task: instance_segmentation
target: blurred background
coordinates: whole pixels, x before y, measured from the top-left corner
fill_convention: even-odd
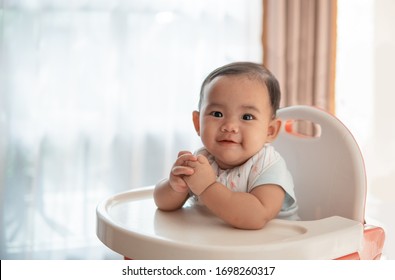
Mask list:
[[[268,14],[267,3],[261,0],[200,0],[192,1],[170,0],[81,0],[77,1],[33,0],[0,0],[0,259],[121,259],[97,239],[95,231],[95,208],[100,201],[115,193],[153,184],[167,175],[179,150],[196,150],[201,144],[192,126],[191,112],[196,109],[201,82],[210,71],[219,66],[233,61],[246,60],[260,63],[268,60],[270,48],[265,47],[265,17],[277,17]],[[384,248],[384,258],[395,259],[395,221],[390,215],[395,212],[395,127],[391,120],[395,98],[392,67],[395,63],[395,2],[390,0],[322,0],[336,4],[334,74],[330,108],[350,129],[360,146],[366,162],[368,185],[366,213],[368,223],[385,227],[387,238]],[[273,65],[273,72],[281,78],[281,73]]]

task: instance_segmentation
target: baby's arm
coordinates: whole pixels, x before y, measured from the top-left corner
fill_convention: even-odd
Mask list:
[[[193,167],[195,171],[193,175],[185,177],[185,181],[194,193],[199,196],[203,203],[217,216],[234,227],[245,229],[260,229],[269,221],[277,216],[281,208],[285,196],[285,192],[279,185],[264,185],[256,187],[249,193],[237,192],[231,191],[222,184],[215,181],[215,175],[209,164],[207,160],[201,159],[199,155],[198,161],[188,163],[189,166]],[[210,170],[206,166],[210,166]]]
[[[175,210],[181,208],[187,199],[189,195],[189,189],[183,178],[186,176],[191,175],[195,172],[192,168],[185,165],[186,162],[192,162],[196,161],[196,157],[189,152],[181,151],[183,152],[179,152],[178,157],[172,168],[168,179],[161,180],[155,187],[154,192],[154,200],[158,208],[162,210],[169,211]]]
[[[256,187],[249,193],[237,192],[233,192],[220,183],[215,183],[205,190],[200,196],[201,199],[206,206],[216,215],[234,227],[244,229],[260,229],[264,227],[266,223],[277,216],[281,208],[285,195],[284,189],[277,185],[264,185]]]

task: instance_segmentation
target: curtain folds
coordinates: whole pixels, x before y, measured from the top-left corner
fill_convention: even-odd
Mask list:
[[[337,0],[263,0],[264,15],[263,20],[263,33],[262,40],[264,52],[264,64],[276,75],[279,80],[282,91],[282,106],[287,106],[300,104],[313,105],[334,112],[334,96],[336,45],[336,30]]]

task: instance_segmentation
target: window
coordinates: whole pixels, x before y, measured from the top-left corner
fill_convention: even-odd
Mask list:
[[[114,257],[95,236],[95,208],[98,202],[109,195],[136,187],[150,185],[167,175],[179,149],[197,149],[201,143],[192,127],[191,113],[197,106],[200,84],[205,76],[217,66],[236,60],[262,61],[261,44],[261,0],[140,1],[103,0],[87,1],[14,0],[0,2],[0,121],[1,259],[95,259]]]

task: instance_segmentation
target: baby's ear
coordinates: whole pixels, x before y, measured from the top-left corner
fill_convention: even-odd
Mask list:
[[[200,112],[196,111],[193,111],[193,123],[196,131],[199,136],[200,136]]]
[[[269,124],[268,130],[267,141],[269,143],[273,142],[277,137],[281,127],[281,120],[276,118],[276,119],[271,120],[271,121]]]

